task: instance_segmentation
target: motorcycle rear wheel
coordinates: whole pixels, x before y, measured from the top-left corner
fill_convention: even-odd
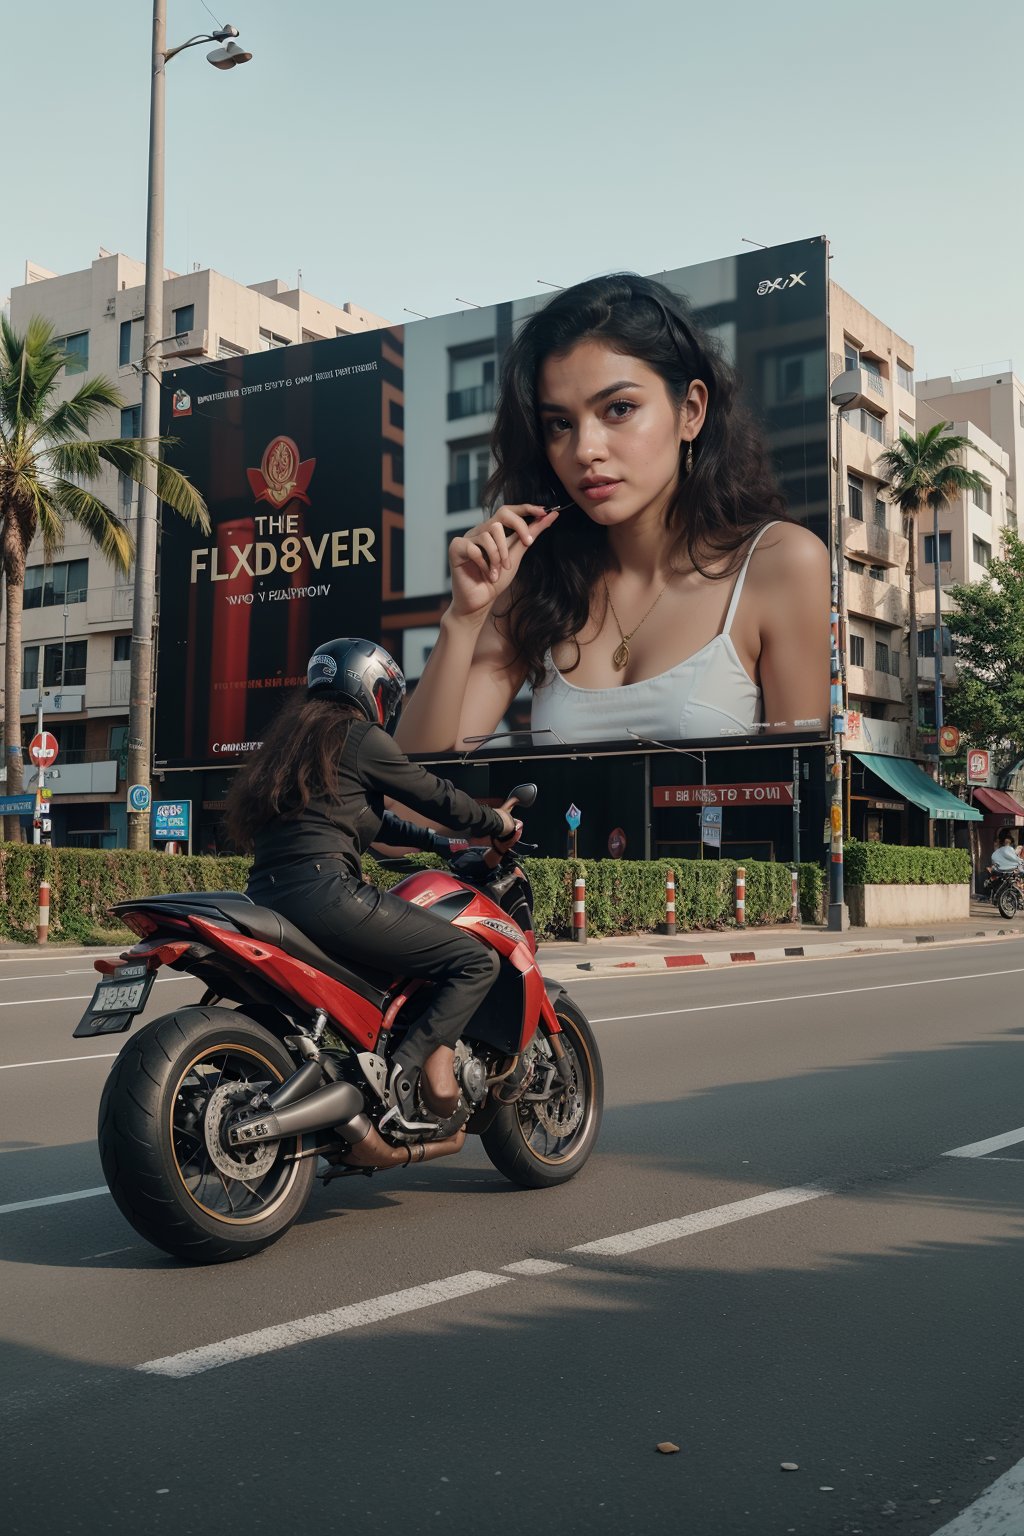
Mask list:
[[[296,1066],[286,1049],[272,1034],[239,1011],[218,1007],[190,1007],[157,1019],[126,1042],[108,1078],[100,1102],[98,1135],[100,1156],[107,1184],[122,1213],[143,1238],[176,1258],[195,1264],[217,1263],[250,1256],[280,1238],[304,1210],[315,1179],[317,1158],[292,1159],[301,1149],[301,1138],[237,1153],[224,1147],[215,1130],[233,1105],[290,1077]]]
[[[1013,919],[1022,905],[1022,897],[1016,886],[1010,883],[1006,883],[999,890],[996,897],[996,904],[1001,916],[1007,920]]]
[[[509,1180],[523,1188],[545,1188],[560,1185],[576,1175],[590,1157],[597,1139],[603,1111],[603,1070],[593,1030],[580,1009],[563,994],[554,1007],[562,1030],[561,1041],[569,1056],[572,1069],[572,1082],[564,1097],[570,1107],[576,1094],[582,1099],[582,1113],[572,1130],[560,1137],[544,1124],[535,1106],[523,1101],[502,1107],[480,1138],[484,1151],[495,1168]]]

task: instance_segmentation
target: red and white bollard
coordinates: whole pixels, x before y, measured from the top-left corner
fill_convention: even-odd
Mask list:
[[[673,936],[677,933],[676,920],[676,908],[675,877],[674,870],[670,869],[666,872],[665,887],[665,919],[659,930],[664,936]]]
[[[744,867],[740,866],[736,868],[735,883],[735,898],[736,920],[737,926],[745,926],[745,896],[746,874]]]
[[[585,907],[585,879],[581,876],[574,881],[573,922],[573,941],[579,943],[587,942]]]
[[[39,902],[37,936],[37,944],[43,944],[47,942],[48,936],[50,909],[50,884],[44,880],[39,887]]]
[[[792,878],[791,907],[791,919],[793,923],[800,923],[799,882],[799,872],[794,868],[791,872]]]

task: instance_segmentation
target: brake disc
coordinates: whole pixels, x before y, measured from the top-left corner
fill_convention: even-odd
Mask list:
[[[539,1124],[556,1139],[563,1139],[576,1131],[583,1120],[585,1111],[585,1099],[578,1087],[574,1086],[555,1096],[531,1106],[535,1110]]]
[[[203,1119],[203,1129],[206,1148],[212,1162],[219,1172],[226,1177],[243,1182],[251,1182],[263,1177],[273,1165],[278,1149],[278,1142],[250,1145],[242,1149],[227,1149],[222,1138],[225,1122],[234,1109],[252,1099],[253,1086],[235,1083],[225,1083],[213,1090],[208,1098]]]

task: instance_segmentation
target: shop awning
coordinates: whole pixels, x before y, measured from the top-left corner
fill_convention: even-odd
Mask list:
[[[1015,826],[1024,824],[1024,808],[1009,792],[983,787],[976,787],[973,792],[974,802],[989,812],[1004,817],[1013,817]]]
[[[976,821],[984,820],[981,811],[967,804],[941,787],[927,774],[908,759],[878,754],[855,753],[854,757],[896,792],[922,809],[933,819]]]

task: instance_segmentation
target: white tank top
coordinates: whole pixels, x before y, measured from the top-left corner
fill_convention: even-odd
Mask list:
[[[643,681],[599,689],[576,688],[555,667],[550,650],[545,655],[546,676],[533,693],[531,724],[535,745],[626,739],[631,731],[643,737],[665,740],[751,734],[762,719],[761,691],[743,666],[730,633],[752,554],[763,534],[778,524],[769,522],[754,536],[735,582],[722,630],[704,647],[668,671]]]

